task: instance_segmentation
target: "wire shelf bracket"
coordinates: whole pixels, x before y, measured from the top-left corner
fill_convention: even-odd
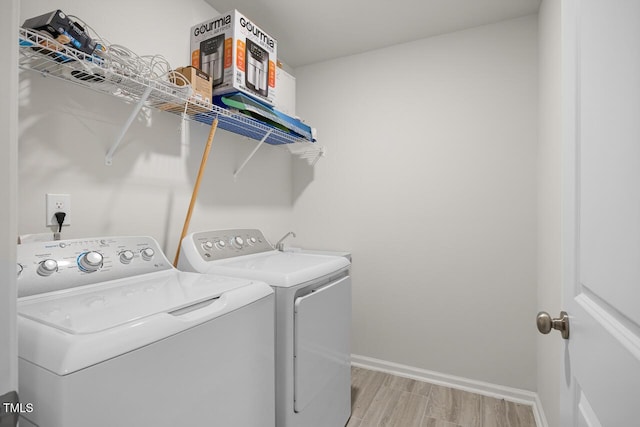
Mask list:
[[[122,141],[127,131],[143,107],[149,96],[151,94],[152,88],[150,85],[143,94],[139,100],[127,121],[123,127],[118,137],[114,143],[110,148],[107,153],[105,157],[105,163],[107,166],[111,166],[113,162],[113,155],[118,147]]]
[[[237,180],[237,177],[249,161],[255,154],[262,145],[267,139],[272,132],[272,130],[269,130],[259,142],[249,155],[240,166],[234,173],[233,175],[234,181]]]

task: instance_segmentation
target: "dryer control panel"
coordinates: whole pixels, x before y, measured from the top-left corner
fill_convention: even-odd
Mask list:
[[[273,251],[274,247],[269,243],[260,230],[256,229],[230,229],[228,230],[222,230],[198,232],[186,237],[182,243],[183,248],[185,244],[194,246],[201,258],[207,261],[211,261],[269,251]]]
[[[46,242],[35,242],[17,245],[18,297],[65,289],[144,274],[173,268],[154,239],[147,236],[136,236],[134,237],[109,237],[82,239],[74,239]]]

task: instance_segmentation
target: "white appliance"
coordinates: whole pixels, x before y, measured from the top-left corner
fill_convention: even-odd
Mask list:
[[[348,270],[351,262],[344,257],[305,253],[283,252],[275,250],[258,229],[244,229],[200,232],[190,234],[182,240],[179,269],[204,273],[213,273],[264,281],[274,288],[276,296],[276,426],[281,427],[344,427],[351,413],[350,339],[351,317],[351,281]]]
[[[23,244],[17,247],[19,355],[19,393],[22,404],[32,403],[33,411],[21,414],[20,426],[58,427],[209,426],[274,426],[274,291],[264,283],[252,280],[181,272],[172,267],[155,240],[149,237],[106,237]]]

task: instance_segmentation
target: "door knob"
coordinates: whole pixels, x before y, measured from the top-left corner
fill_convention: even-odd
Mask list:
[[[564,311],[560,311],[560,318],[553,318],[546,312],[542,311],[538,313],[536,318],[536,322],[538,330],[543,334],[547,334],[553,329],[559,330],[561,333],[563,339],[569,339],[569,315]]]

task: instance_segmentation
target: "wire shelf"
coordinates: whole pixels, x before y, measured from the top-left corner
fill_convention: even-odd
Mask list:
[[[47,35],[29,29],[19,28],[19,65],[21,69],[36,71],[45,76],[51,76],[99,92],[120,98],[125,101],[175,114],[189,120],[210,125],[217,117],[219,128],[259,141],[274,145],[286,145],[291,153],[307,160],[310,164],[314,164],[324,153],[324,148],[296,134],[276,129],[240,113],[218,107],[192,97],[192,90],[189,84],[180,86],[162,78],[144,78],[126,69],[116,62],[97,54],[90,55],[58,42]],[[113,154],[115,147],[108,154]]]

